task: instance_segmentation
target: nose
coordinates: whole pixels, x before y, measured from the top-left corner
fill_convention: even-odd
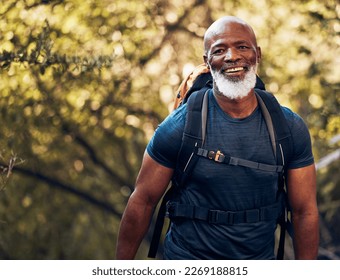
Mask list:
[[[225,59],[226,61],[235,60],[237,55],[234,49],[233,51],[231,48],[229,48],[226,53],[225,55]]]

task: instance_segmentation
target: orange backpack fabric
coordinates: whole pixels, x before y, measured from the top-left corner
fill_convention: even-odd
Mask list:
[[[197,77],[204,73],[206,73],[210,72],[209,68],[204,64],[200,64],[183,80],[179,87],[177,91],[177,94],[174,103],[173,109],[176,109],[181,103],[185,97],[188,91],[192,86]]]

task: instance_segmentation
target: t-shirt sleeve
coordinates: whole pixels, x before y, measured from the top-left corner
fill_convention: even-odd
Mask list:
[[[185,122],[186,107],[187,106],[183,105],[173,112],[159,125],[155,131],[153,136],[147,146],[146,150],[150,157],[162,165],[169,168],[175,168],[178,154],[182,141],[182,136],[184,128]]]
[[[306,125],[303,119],[297,114],[286,108],[284,108],[285,113],[289,120],[292,137],[293,145],[293,155],[291,159],[288,164],[288,169],[294,169],[304,167],[310,165],[314,163],[314,159],[312,151],[312,147],[310,134]]]

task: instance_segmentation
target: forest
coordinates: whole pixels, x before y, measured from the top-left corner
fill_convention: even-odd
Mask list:
[[[216,19],[225,15],[234,15],[246,20],[254,29],[263,54],[258,74],[266,85],[267,90],[273,93],[282,104],[297,112],[305,121],[310,131],[317,170],[317,194],[320,217],[320,238],[319,259],[340,259],[340,92],[340,3],[335,0],[299,0],[295,1],[267,0],[224,1],[220,0],[104,0],[100,1],[90,0],[5,0],[0,5],[0,249],[0,259],[60,260],[93,259],[114,259],[116,239],[120,220],[129,196],[133,190],[145,148],[158,124],[170,113],[179,83],[196,66],[203,62],[203,38],[206,28]],[[137,259],[146,259],[150,236],[142,242]],[[293,258],[292,246],[287,242],[286,259]]]

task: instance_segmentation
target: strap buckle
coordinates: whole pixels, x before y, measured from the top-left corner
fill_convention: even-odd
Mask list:
[[[209,210],[208,213],[208,223],[213,224],[233,224],[234,220],[233,213],[228,211],[214,210]]]
[[[217,162],[221,162],[220,163],[224,161],[225,157],[223,153],[219,150],[216,151],[218,152],[213,151],[209,151],[208,154],[208,158]]]
[[[215,224],[217,224],[219,220],[219,212],[221,211],[215,210],[209,210],[208,213],[208,223]]]
[[[245,212],[246,216],[245,217],[245,221],[249,223],[253,223],[258,222],[262,220],[261,217],[261,213],[259,209],[253,209],[251,210],[246,210]]]

